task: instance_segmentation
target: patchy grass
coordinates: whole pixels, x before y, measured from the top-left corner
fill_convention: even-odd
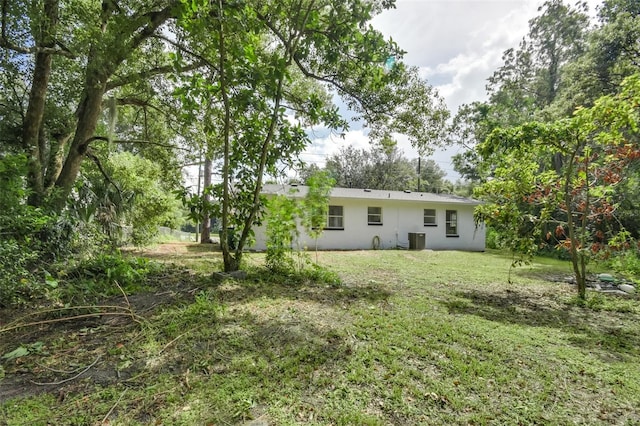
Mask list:
[[[20,358],[1,360],[5,378],[0,373],[0,425],[88,424],[137,425],[247,424],[254,418],[257,424],[374,425],[453,424],[640,424],[640,300],[593,294],[586,309],[573,303],[575,288],[553,280],[571,274],[568,263],[547,260],[510,271],[511,258],[496,253],[377,251],[319,253],[319,263],[340,274],[342,286],[291,277],[274,276],[262,268],[263,254],[248,254],[246,280],[217,282],[207,275],[221,266],[220,256],[209,247],[186,244],[160,245],[145,254],[152,259],[189,267],[193,272],[175,272],[159,277],[154,292],[131,295],[127,302],[114,300],[137,314],[138,323],[126,316],[89,317],[62,323],[45,323],[0,334],[0,356],[22,346],[39,349]],[[9,323],[7,312],[0,314],[0,327]]]

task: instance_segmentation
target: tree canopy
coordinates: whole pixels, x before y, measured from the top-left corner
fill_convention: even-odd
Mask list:
[[[416,159],[408,160],[397,147],[393,146],[386,148],[382,146],[375,146],[370,149],[357,149],[352,146],[342,147],[336,154],[328,157],[324,168],[336,181],[336,186],[348,188],[361,188],[395,190],[413,190],[427,192],[450,192],[454,185],[444,179],[446,174],[433,159],[420,160]]]

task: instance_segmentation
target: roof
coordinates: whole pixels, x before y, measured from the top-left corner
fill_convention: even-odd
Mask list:
[[[447,204],[480,205],[481,201],[449,194],[440,194],[420,192],[404,191],[377,190],[373,189],[339,188],[333,188],[331,192],[331,198],[352,199],[385,200],[390,200],[414,202],[423,202]],[[263,187],[262,193],[266,195],[292,195],[299,198],[305,197],[310,187],[301,185],[265,184]]]

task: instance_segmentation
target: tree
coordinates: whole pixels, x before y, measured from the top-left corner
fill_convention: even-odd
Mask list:
[[[494,130],[480,150],[485,157],[499,152],[498,167],[495,172],[495,177],[477,190],[476,194],[488,201],[476,210],[476,220],[502,228],[510,248],[526,255],[533,254],[537,245],[553,243],[569,252],[578,288],[578,296],[583,301],[586,297],[586,266],[589,259],[605,247],[608,241],[616,241],[620,230],[609,226],[615,217],[621,200],[616,189],[623,181],[629,165],[640,161],[640,147],[637,142],[640,120],[640,74],[624,81],[620,94],[599,98],[593,107],[578,110],[573,117],[549,123],[532,122],[517,127]],[[559,154],[564,158],[561,169],[545,168],[538,159]],[[529,206],[535,206],[538,214],[532,214]]]
[[[419,171],[419,179],[420,185],[416,186],[417,192],[427,192],[438,193],[443,191],[445,181],[444,178],[446,174],[433,159],[428,159],[419,162],[419,159],[415,159],[410,162],[414,168]]]
[[[623,79],[637,72],[640,60],[640,15],[637,2],[633,0],[608,0],[603,2],[599,12],[600,26],[589,33],[585,53],[575,61],[567,65],[564,71],[566,83],[565,89],[560,93],[554,109],[570,113],[577,105],[591,106],[596,99],[607,94],[613,94],[617,92]]]
[[[374,189],[403,190],[409,190],[416,187],[417,183],[417,169],[402,153],[394,144],[389,147],[373,147],[369,154],[369,164],[365,173],[367,184],[363,187]]]
[[[251,239],[253,225],[261,220],[264,203],[260,193],[265,175],[282,176],[282,168],[295,166],[299,154],[309,142],[304,126],[320,124],[335,130],[346,128],[346,122],[340,117],[325,90],[334,89],[369,127],[372,137],[381,140],[396,132],[406,133],[416,146],[428,149],[442,133],[446,110],[432,88],[419,78],[416,69],[408,69],[399,61],[391,70],[384,70],[383,63],[391,56],[401,59],[402,53],[394,43],[386,40],[367,23],[380,9],[381,5],[361,0],[340,1],[294,1],[240,4],[193,2],[179,22],[185,34],[197,35],[200,42],[198,53],[215,72],[215,78],[207,79],[195,72],[179,89],[184,92],[195,90],[207,94],[219,108],[215,124],[209,131],[217,133],[222,161],[222,184],[215,188],[216,197],[220,200],[220,215],[222,223],[222,249],[226,271],[239,268],[244,247]],[[235,249],[230,249],[227,235],[231,231],[236,242]],[[381,6],[392,7],[392,1]]]
[[[567,96],[576,96],[572,74],[568,71],[586,50],[588,23],[586,4],[578,2],[575,7],[569,7],[560,0],[548,0],[538,10],[541,14],[529,21],[529,31],[517,48],[507,49],[503,54],[503,64],[488,80],[487,91],[490,99],[485,102],[474,102],[460,107],[448,131],[448,142],[466,148],[463,152],[454,156],[454,167],[464,178],[474,181],[484,181],[490,176],[495,165],[488,163],[477,155],[476,147],[484,141],[495,128],[517,126],[532,120],[549,121],[569,115],[578,104],[579,96],[567,101]]]
[[[340,149],[338,153],[328,157],[326,163],[325,168],[331,176],[336,182],[336,186],[347,188],[369,188],[369,182],[367,182],[366,172],[369,166],[368,150],[359,150],[351,146],[347,146]]]
[[[568,7],[560,0],[551,0],[545,2],[538,10],[541,14],[529,21],[529,31],[517,49],[513,48],[507,49],[503,54],[503,64],[488,80],[487,91],[489,95],[489,102],[474,102],[460,107],[449,129],[449,143],[461,145],[468,151],[455,155],[454,160],[456,170],[470,180],[483,180],[489,172],[491,165],[481,163],[479,158],[474,154],[475,147],[484,141],[494,128],[519,125],[536,118],[544,120],[561,116],[548,111],[549,107],[555,100],[566,84],[563,72],[563,67],[580,56],[584,49],[584,41],[588,23],[585,4],[578,3],[575,9]]]
[[[317,243],[318,239],[323,233],[326,223],[329,210],[329,199],[331,190],[335,183],[334,179],[330,177],[329,173],[325,171],[318,171],[309,177],[307,184],[309,188],[304,201],[302,222],[308,235],[315,239],[316,265],[318,261],[317,250]]]
[[[568,7],[560,0],[548,0],[538,10],[542,13],[529,22],[529,33],[523,40],[517,50],[509,49],[503,55],[504,64],[489,79],[488,89],[491,96],[491,103],[501,107],[502,124],[517,125],[535,118],[534,113],[538,114],[555,100],[564,83],[561,67],[581,56],[585,48],[585,37],[589,22],[585,3],[577,3],[575,8]]]
[[[31,73],[22,88],[28,92],[28,99],[22,112],[18,147],[29,156],[28,180],[31,194],[30,203],[34,205],[50,204],[58,212],[64,207],[92,144],[108,137],[96,135],[106,93],[112,93],[118,99],[117,92],[135,83],[172,70],[157,43],[152,42],[167,22],[174,17],[181,3],[168,0],[144,5],[126,1],[82,4],[61,0],[46,0],[34,3],[34,7],[27,8],[25,3],[3,0],[0,46],[9,56],[7,67],[18,70],[17,78],[22,78],[25,72]]]
[[[397,190],[404,190],[416,187],[417,175],[416,168],[394,145],[387,149],[383,146],[374,146],[369,150],[364,149],[358,150],[349,145],[327,159],[325,169],[336,181],[336,186],[340,187]]]
[[[321,171],[320,167],[314,163],[304,163],[298,173],[300,180],[292,179],[297,182],[301,182],[305,185],[308,185],[309,179],[317,173]]]
[[[476,149],[488,136],[494,129],[502,125],[507,127],[510,123],[503,123],[498,112],[500,108],[488,102],[472,102],[474,103],[461,105],[448,130],[448,143],[457,145],[466,150],[453,156],[454,168],[460,175],[469,180],[478,182],[484,180],[490,172],[490,165],[481,161]]]
[[[2,137],[8,140],[1,150],[25,153],[29,159],[27,177],[30,204],[62,211],[72,196],[85,159],[91,159],[100,170],[112,152],[124,150],[170,164],[179,147],[200,148],[220,157],[222,185],[210,190],[219,203],[223,232],[222,243],[226,270],[238,269],[243,249],[251,238],[251,226],[260,220],[263,205],[259,190],[265,175],[282,176],[283,168],[295,166],[308,138],[306,127],[319,124],[338,131],[347,127],[327,90],[334,90],[369,128],[373,139],[384,139],[395,133],[406,133],[415,146],[427,151],[441,136],[447,111],[434,89],[421,79],[416,68],[407,68],[401,61],[403,51],[367,24],[376,13],[393,6],[393,2],[319,0],[247,2],[161,0],[143,4],[133,0],[80,3],[75,0],[44,0],[29,7],[23,2],[2,0],[0,42],[3,76],[3,104]],[[230,252],[226,234],[233,228],[238,245]],[[383,64],[393,56],[397,64],[388,70]]]

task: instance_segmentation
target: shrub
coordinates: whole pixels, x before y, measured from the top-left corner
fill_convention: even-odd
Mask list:
[[[299,215],[299,207],[294,199],[288,198],[284,196],[276,196],[269,200],[268,207],[268,213],[266,221],[267,250],[266,251],[266,266],[271,270],[275,272],[287,272],[295,270],[296,263],[293,258],[294,253],[293,246],[298,236],[297,223],[297,219]]]
[[[609,258],[607,265],[614,271],[628,279],[640,284],[640,254],[638,249],[630,248],[624,250],[616,252],[614,255]]]
[[[0,229],[0,306],[18,305],[45,294],[54,282],[47,271],[53,262],[68,256],[70,249],[69,243],[72,226],[57,216],[40,209],[26,204],[28,194],[25,188],[23,177],[26,173],[27,160],[25,156],[15,155],[0,156]]]
[[[500,248],[499,237],[499,233],[495,229],[491,227],[487,227],[486,230],[486,247],[490,249],[496,249]]]
[[[117,252],[116,253],[102,254],[82,261],[73,270],[68,273],[69,279],[65,286],[65,291],[68,297],[85,296],[115,295],[121,293],[120,288],[129,294],[143,288],[150,273],[157,272],[161,266],[146,259],[123,255]],[[84,295],[76,293],[85,293]]]

